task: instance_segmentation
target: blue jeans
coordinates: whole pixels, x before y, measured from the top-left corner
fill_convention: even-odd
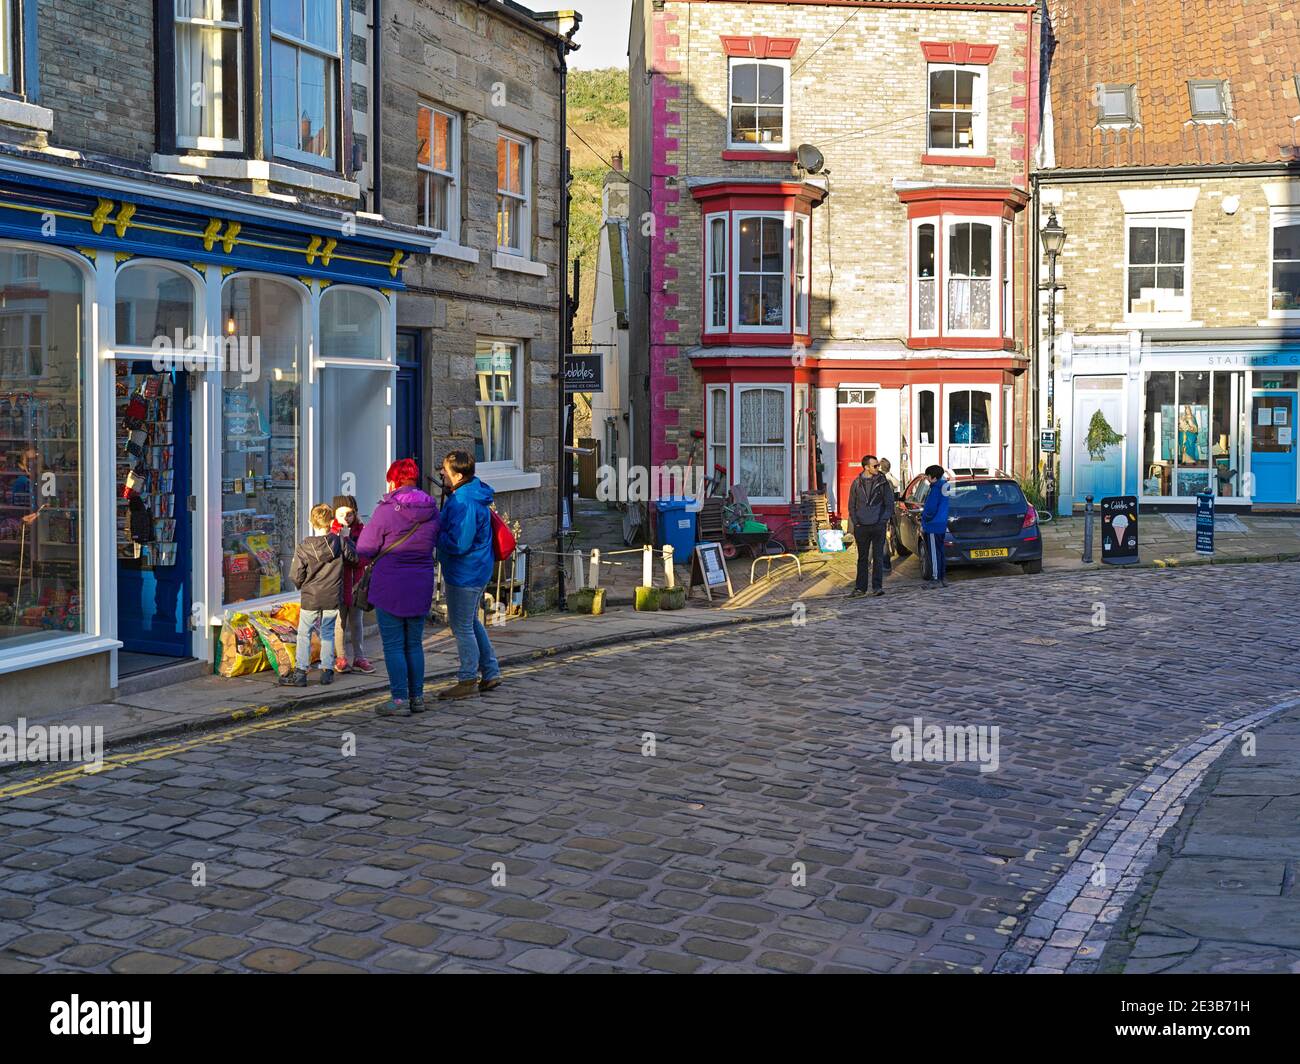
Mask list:
[[[335,627],[339,617],[339,610],[315,610],[301,609],[296,641],[295,668],[307,672],[311,663],[311,642],[310,638],[313,627],[319,625],[321,644],[321,665],[323,670],[332,671],[334,663],[331,654],[334,642]]]
[[[389,681],[392,699],[399,701],[422,697],[424,692],[425,664],[422,641],[425,617],[398,617],[376,607],[376,613]]]
[[[445,590],[448,608],[449,624],[457,643],[460,665],[458,680],[478,680],[481,674],[484,681],[500,677],[500,667],[484,626],[479,616],[479,610],[485,587],[458,587],[447,585]]]

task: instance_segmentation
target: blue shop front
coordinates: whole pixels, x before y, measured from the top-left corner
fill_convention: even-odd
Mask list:
[[[222,615],[232,604],[254,609],[291,597],[288,565],[313,503],[355,494],[365,515],[382,493],[384,472],[394,455],[395,306],[405,262],[430,246],[417,235],[326,209],[284,205],[263,198],[15,158],[0,163],[0,691],[7,675],[81,661],[79,698],[99,684],[107,695],[123,675],[176,661],[211,662]]]
[[[1219,509],[1245,511],[1261,508],[1294,506],[1300,498],[1300,475],[1296,431],[1297,398],[1300,393],[1300,333],[1283,328],[1262,328],[1190,339],[1184,334],[1139,333],[1095,337],[1067,335],[1058,344],[1056,403],[1062,438],[1060,512],[1064,515],[1083,505],[1087,496],[1137,495],[1144,510],[1193,510],[1198,493],[1214,493]]]

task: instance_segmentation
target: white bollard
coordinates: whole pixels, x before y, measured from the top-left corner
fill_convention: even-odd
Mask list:
[[[675,585],[675,578],[673,556],[673,549],[671,545],[666,545],[663,549],[665,577],[666,581],[666,587],[672,589]]]
[[[653,556],[652,549],[648,544],[643,547],[642,582],[642,586],[649,587],[653,587]]]
[[[594,590],[599,588],[600,550],[594,547],[591,551],[590,563],[591,581],[591,586]]]
[[[582,552],[579,550],[575,550],[573,555],[574,559],[575,575],[575,588],[582,589],[586,587]]]

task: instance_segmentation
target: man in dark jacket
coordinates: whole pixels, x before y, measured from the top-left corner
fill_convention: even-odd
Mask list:
[[[849,494],[848,513],[853,524],[858,553],[857,576],[853,596],[865,595],[869,591],[874,596],[883,595],[883,569],[886,529],[894,511],[894,495],[887,479],[880,471],[876,456],[867,455],[862,460],[862,472],[854,481]]]
[[[321,643],[322,684],[332,683],[334,634],[339,615],[345,564],[357,564],[357,551],[350,537],[331,533],[329,529],[334,517],[334,510],[324,503],[312,508],[310,518],[313,534],[297,545],[288,575],[300,593],[300,609],[294,671],[279,680],[282,685],[306,687],[306,671],[310,662],[312,629],[319,623]]]

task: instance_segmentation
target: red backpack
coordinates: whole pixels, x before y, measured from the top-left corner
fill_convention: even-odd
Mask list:
[[[499,562],[507,559],[515,552],[517,545],[516,538],[506,523],[495,510],[490,510],[491,522],[491,534],[494,559]]]

